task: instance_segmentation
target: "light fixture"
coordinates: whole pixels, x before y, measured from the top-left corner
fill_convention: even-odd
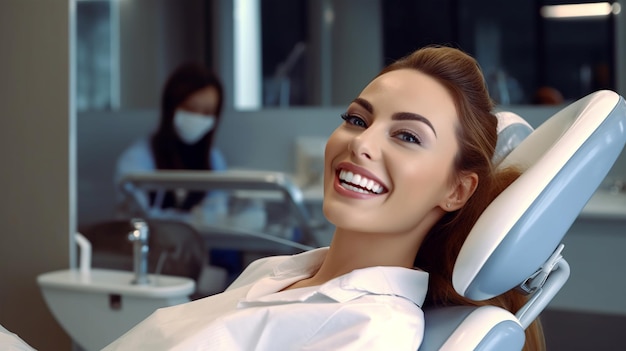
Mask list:
[[[261,41],[260,0],[235,0],[233,4],[234,8],[233,14],[234,24],[234,79],[235,83],[234,98],[234,105],[236,109],[245,110],[254,110],[262,107],[262,90]]]
[[[540,12],[542,17],[548,19],[572,19],[595,18],[600,18],[608,16],[612,14],[618,14],[621,10],[620,4],[616,2],[612,4],[608,2],[599,2],[595,3],[570,4],[542,6]]]

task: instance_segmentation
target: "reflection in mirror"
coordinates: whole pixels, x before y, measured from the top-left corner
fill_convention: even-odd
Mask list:
[[[76,107],[78,111],[93,110],[104,110],[116,108],[119,102],[119,82],[118,71],[119,65],[117,52],[118,44],[117,29],[119,25],[117,15],[117,2],[106,0],[92,0],[90,1],[78,1],[76,5],[76,68],[77,72]]]
[[[240,0],[236,2],[260,2],[259,12],[261,27],[261,54],[259,59],[262,63],[262,106],[257,107],[320,106],[342,105],[352,100],[371,77],[375,75],[383,65],[380,6],[380,0],[344,0],[340,1],[324,0],[311,1],[307,0],[284,1],[278,0]],[[235,72],[235,87],[246,85],[249,78]],[[246,24],[237,22],[235,31]],[[235,108],[243,107],[235,104]]]
[[[112,109],[153,109],[158,107],[162,85],[172,70],[184,61],[208,62],[211,41],[207,39],[208,33],[208,7],[215,0],[134,0],[130,1],[108,0],[76,0],[76,27],[77,97],[79,111],[107,110]]]
[[[607,2],[599,5],[608,10],[594,16],[586,9],[579,15],[566,18],[542,15],[541,11],[544,6],[562,3],[554,0],[531,2],[520,0],[503,2],[495,0],[427,1],[387,0],[346,0],[298,1],[260,0],[263,79],[263,106],[345,105],[373,75],[386,64],[421,46],[437,43],[448,44],[459,47],[476,57],[484,70],[492,96],[499,104],[559,104],[574,100],[598,89],[615,89],[616,80],[614,39],[619,6]]]
[[[188,0],[138,0],[121,2],[108,0],[78,1],[79,54],[79,106],[84,109],[131,108],[155,108],[158,104],[159,89],[170,70],[183,60],[201,60],[213,66],[225,80],[227,106],[247,109],[299,106],[343,106],[353,99],[367,82],[386,64],[421,46],[438,43],[456,46],[475,56],[484,70],[493,96],[500,104],[532,104],[574,100],[592,91],[605,88],[616,90],[618,77],[617,56],[625,49],[615,46],[619,42],[619,8],[614,0],[605,4],[610,10],[604,14],[592,17],[557,18],[541,15],[543,6],[562,4],[561,0],[524,1],[468,0],[417,1],[407,0]],[[87,7],[98,7],[108,3],[116,4],[117,8],[101,9],[95,14],[86,13]],[[102,43],[115,43],[117,37],[119,51]],[[242,8],[248,17],[241,17]]]

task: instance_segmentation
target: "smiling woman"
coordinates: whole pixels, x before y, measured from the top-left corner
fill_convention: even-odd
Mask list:
[[[423,305],[474,304],[460,298],[451,285],[451,270],[462,242],[478,217],[490,201],[519,174],[511,169],[496,174],[491,162],[496,143],[497,120],[479,67],[472,57],[455,48],[434,46],[421,49],[387,67],[369,83],[341,116],[343,121],[331,135],[326,146],[324,180],[324,214],[336,229],[330,246],[291,256],[268,257],[253,262],[225,292],[181,305],[160,309],[105,349],[190,349],[200,347],[211,349],[246,350],[304,349],[311,350],[418,350],[423,338],[424,322]],[[527,350],[543,350],[544,346],[540,329],[530,327],[527,332]],[[513,291],[500,299],[486,302],[514,310],[524,299]]]
[[[398,237],[410,241],[394,243],[399,247],[407,248],[392,257],[385,255],[379,258],[395,261],[382,263],[411,267],[417,248],[430,227],[441,217],[445,209],[455,210],[462,206],[477,185],[476,174],[469,172],[457,181],[453,179],[453,161],[458,149],[455,130],[459,123],[453,99],[444,86],[429,76],[413,69],[399,69],[380,76],[369,84],[348,108],[346,123],[330,136],[326,150],[326,171],[329,178],[332,174],[344,169],[374,180],[384,188],[384,192],[366,202],[352,200],[366,198],[368,194],[354,193],[351,188],[360,187],[359,183],[350,183],[343,179],[326,183],[324,209],[326,217],[337,227],[365,232],[396,232],[406,234]],[[398,260],[401,252],[406,255],[402,261]],[[393,244],[391,240],[386,239],[383,245]]]

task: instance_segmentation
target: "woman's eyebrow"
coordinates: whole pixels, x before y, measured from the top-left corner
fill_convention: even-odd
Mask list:
[[[425,117],[421,115],[416,113],[406,112],[397,112],[392,115],[391,119],[394,120],[412,120],[421,122],[427,125],[433,132],[436,137],[438,135],[437,134],[434,127],[430,121]]]
[[[430,121],[425,117],[419,114],[407,112],[397,112],[392,115],[392,120],[413,120],[421,122],[427,125],[433,132],[436,138],[438,136],[434,127]],[[362,98],[357,97],[351,102],[358,104],[370,113],[374,113],[374,109],[373,105],[366,100]]]
[[[374,111],[373,105],[366,100],[362,98],[356,97],[352,102],[357,104],[359,105],[368,111],[369,113],[373,113]]]

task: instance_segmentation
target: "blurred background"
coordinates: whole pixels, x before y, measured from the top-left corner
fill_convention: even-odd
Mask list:
[[[276,106],[329,106],[344,105],[354,97],[371,76],[386,64],[424,45],[443,44],[456,46],[475,56],[482,66],[494,98],[501,104],[529,104],[546,103],[536,97],[541,88],[549,87],[560,93],[564,100],[572,101],[598,89],[616,89],[621,81],[617,64],[624,42],[619,31],[621,6],[616,2],[588,2],[556,0],[513,0],[504,2],[495,0],[384,0],[232,0],[188,0],[178,1],[156,0],[91,0],[77,2],[77,109],[82,110],[140,108],[155,107],[158,91],[168,72],[183,58],[196,58],[214,67],[225,77],[230,105],[244,110]],[[579,9],[558,6],[574,3],[585,6]]]

